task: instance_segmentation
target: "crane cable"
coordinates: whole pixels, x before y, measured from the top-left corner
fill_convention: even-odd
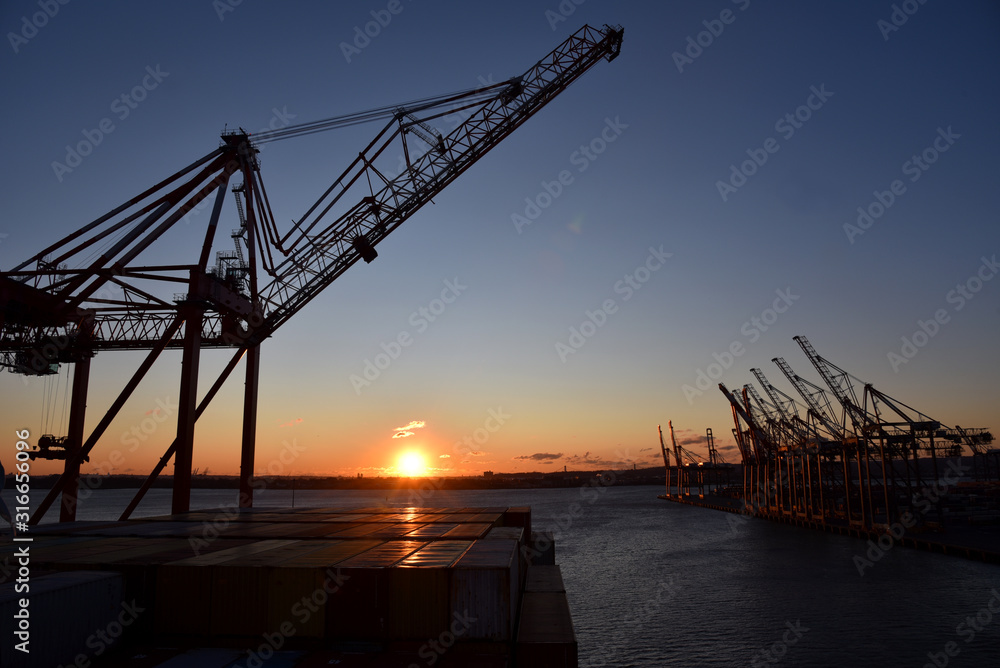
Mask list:
[[[75,364],[68,368],[64,376],[60,414],[59,431],[60,435],[68,434],[68,425],[69,401],[70,392],[69,385],[70,374],[75,372]]]
[[[452,93],[424,98],[400,104],[396,104],[379,107],[365,111],[352,113],[266,131],[254,135],[253,142],[260,144],[327,131],[393,117],[398,115],[401,109],[411,113],[436,107],[450,100],[472,98],[476,101],[484,101],[496,96],[495,89],[509,85],[507,81],[496,84]]]
[[[423,98],[400,104],[387,105],[364,111],[352,113],[261,132],[253,136],[253,142],[258,145],[280,140],[304,136],[379,120],[398,117],[460,101],[456,106],[456,111],[465,109],[469,106],[482,103],[497,97],[497,89],[506,89],[511,82],[498,83],[446,94]],[[261,246],[269,251],[272,245],[287,257],[276,265],[272,257],[261,257],[265,273],[279,280],[282,267],[294,262],[288,256],[305,236],[299,237],[288,249],[284,248],[283,240],[277,234],[277,230],[269,216],[269,208],[265,208],[261,198],[266,196],[262,181],[255,174],[253,188],[257,206],[261,214],[256,221],[260,228],[255,230],[258,238],[266,239],[268,243]]]
[[[48,421],[48,415],[50,404],[49,398],[51,386],[50,378],[47,374],[42,381],[42,393],[43,395],[41,405],[41,433],[43,434],[47,433]]]
[[[68,427],[69,397],[69,382],[70,370],[63,374],[46,374],[43,380],[43,392],[41,426],[41,433],[48,434],[65,433]]]
[[[331,130],[399,116],[401,112],[411,113],[436,107],[450,101],[463,100],[462,108],[470,104],[486,101],[495,97],[497,88],[509,86],[509,81],[473,89],[423,98],[400,104],[388,105],[364,111],[347,114],[290,126],[274,130],[266,130],[253,136],[254,143],[258,145],[280,140],[308,135]],[[262,228],[256,230],[258,237],[268,240],[268,244],[261,245],[269,251],[271,246],[275,247],[287,257],[292,249],[285,249],[272,219],[264,213],[270,209],[265,208],[260,200],[261,196],[266,197],[262,181],[255,175],[254,194],[261,214],[258,224]],[[262,258],[264,271],[277,279],[281,264],[275,264],[273,258]]]

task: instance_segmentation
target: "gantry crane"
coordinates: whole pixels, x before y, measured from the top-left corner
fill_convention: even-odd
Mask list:
[[[669,477],[670,461],[669,456],[664,440],[661,426],[659,424],[658,427],[659,438],[661,445],[661,450],[663,457],[664,461],[664,465]],[[669,487],[669,478],[668,480],[668,489]]]
[[[756,378],[767,395],[776,412],[777,417],[784,426],[785,433],[794,439],[803,440],[817,436],[809,432],[809,424],[800,419],[794,399],[773,385],[769,381],[760,369],[751,367],[751,372]]]
[[[195,423],[242,358],[246,359],[239,504],[251,506],[254,461],[260,344],[359,260],[374,261],[378,244],[466,170],[598,62],[614,60],[620,53],[624,29],[607,25],[600,29],[585,25],[519,77],[476,89],[260,133],[225,132],[220,147],[0,275],[0,366],[25,375],[55,374],[62,363],[75,365],[68,434],[62,441],[66,469],[31,518],[36,524],[61,492],[61,520],[74,520],[79,468],[161,352],[169,347],[183,350],[176,437],[122,517],[127,517],[165,465],[174,458],[172,511],[188,511]],[[380,119],[388,123],[311,207],[282,234],[274,220],[257,157],[260,144]],[[147,355],[89,436],[83,433],[90,360],[97,352],[116,349],[148,350]],[[204,202],[213,203],[197,260],[140,265],[156,241]],[[214,267],[208,266],[227,188],[234,176],[242,180],[235,188],[241,228],[232,234],[237,250],[221,256]],[[200,352],[204,347],[233,349],[232,358],[199,402],[197,395]],[[445,135],[434,128],[436,119],[460,113],[465,119]],[[389,162],[402,155],[403,170],[394,176]],[[170,297],[169,288],[184,291]]]
[[[734,436],[741,454],[743,475],[743,495],[746,512],[766,512],[775,505],[773,489],[768,485],[769,473],[772,469],[776,445],[771,441],[770,437],[748,410],[749,398],[740,399],[730,391],[722,382],[717,386],[730,403],[734,421]]]
[[[940,427],[939,423],[925,420],[889,423],[881,419],[873,400],[874,414],[868,410],[867,400],[874,388],[869,384],[865,384],[864,401],[859,401],[850,374],[819,355],[805,336],[793,337],[842,407],[844,435],[842,457],[847,464],[853,455],[857,461],[858,499],[861,512],[871,514],[879,499],[873,499],[871,482],[874,477],[876,493],[881,489],[881,504],[887,517],[894,512],[898,502],[897,487],[905,487],[904,499],[912,498],[911,471],[916,475],[917,483],[921,483],[918,448],[920,434],[932,433]],[[930,449],[933,461],[935,480],[937,477],[937,461],[932,434]],[[904,464],[905,480],[894,464],[894,458],[898,455]],[[850,473],[845,473],[845,489],[849,492],[854,488]],[[851,494],[844,494],[849,506],[851,502]],[[891,403],[900,416],[906,417]],[[861,521],[875,522],[870,517]],[[904,424],[910,429],[901,429]]]
[[[772,359],[806,403],[813,430],[822,429],[825,435],[834,439],[840,439],[844,437],[844,428],[841,422],[837,420],[824,390],[807,380],[796,374],[782,357],[777,357]]]
[[[805,336],[793,337],[851,419],[855,436],[860,441],[863,451],[871,456],[877,452],[877,459],[886,472],[883,476],[886,482],[905,487],[907,499],[914,493],[911,478],[915,479],[918,488],[923,486],[923,475],[919,460],[920,451],[930,454],[934,481],[939,478],[938,451],[948,456],[961,456],[963,443],[969,445],[975,463],[984,450],[983,445],[992,441],[992,435],[985,429],[975,429],[978,439],[969,438],[969,430],[948,428],[938,421],[875,388],[871,383],[864,383],[818,353]],[[854,387],[855,380],[864,387],[860,401]],[[894,458],[904,463],[902,472],[893,463]]]
[[[710,466],[729,465],[725,458],[721,455],[716,447],[713,432],[711,428],[706,428],[706,438],[709,455]]]
[[[734,432],[744,462],[744,497],[755,514],[778,514],[810,521],[856,526],[866,531],[884,530],[908,512],[917,525],[931,519],[912,512],[913,498],[923,488],[918,451],[929,452],[933,460],[943,440],[954,444],[943,451],[949,456],[959,456],[964,443],[983,464],[976,467],[977,475],[990,477],[985,448],[994,438],[987,429],[950,428],[863,382],[864,393],[855,390],[855,377],[819,355],[805,336],[795,336],[797,342],[843,409],[837,415],[823,389],[794,373],[782,357],[773,360],[808,405],[808,422],[799,418],[795,401],[769,383],[759,369],[751,369],[771,401],[764,400],[751,383],[743,386],[742,398],[730,392],[720,383],[720,389],[732,405]],[[935,459],[934,480],[939,478]]]
[[[675,454],[675,458],[678,466],[685,466],[682,462],[682,457],[688,460],[689,464],[696,466],[700,465],[703,463],[696,454],[677,443],[672,425],[672,421],[668,421],[668,426],[670,433],[672,443]]]
[[[745,404],[749,413],[754,416],[757,422],[762,428],[766,427],[770,440],[775,443],[784,443],[787,439],[785,427],[778,417],[778,411],[773,405],[763,399],[752,384],[748,383],[743,386],[743,392],[746,397]]]

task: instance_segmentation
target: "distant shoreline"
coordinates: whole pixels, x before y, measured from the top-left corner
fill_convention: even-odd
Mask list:
[[[334,489],[357,490],[430,489],[453,490],[568,488],[596,484],[604,486],[644,485],[665,485],[665,475],[662,466],[644,469],[615,471],[574,471],[551,473],[497,474],[486,476],[424,477],[409,478],[389,477],[301,476],[258,476],[254,478],[255,489],[329,490]],[[137,489],[146,481],[146,475],[84,475],[80,479],[80,489]],[[190,482],[193,489],[239,489],[239,476],[195,475]],[[32,489],[50,489],[59,478],[58,474],[32,476]],[[173,488],[173,476],[162,475],[153,483],[152,488]],[[12,480],[5,487],[11,487]]]

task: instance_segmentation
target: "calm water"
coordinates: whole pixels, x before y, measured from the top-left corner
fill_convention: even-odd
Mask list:
[[[853,558],[868,549],[865,541],[793,528],[657,500],[658,487],[622,487],[618,488],[433,492],[423,496],[422,506],[531,506],[533,526],[557,532],[556,557],[564,576],[584,666],[925,666],[930,651],[944,664],[946,643],[955,642],[947,666],[1000,666],[1000,614],[981,613],[990,603],[1000,611],[1000,567],[899,548],[892,549],[860,577]],[[295,506],[405,506],[414,502],[408,493],[313,491],[296,491]],[[80,504],[79,519],[115,519],[132,495],[130,490],[99,490]],[[234,490],[194,490],[191,506],[201,508],[235,504]],[[169,513],[169,490],[152,490],[136,516]],[[255,506],[287,507],[292,504],[291,492],[257,492]],[[968,625],[969,615],[980,631]]]

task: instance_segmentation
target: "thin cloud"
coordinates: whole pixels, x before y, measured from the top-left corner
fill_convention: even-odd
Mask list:
[[[517,456],[512,459],[517,460],[547,461],[559,459],[563,457],[562,453],[555,454],[547,453],[533,453],[535,454]]]
[[[450,458],[450,455],[448,454],[443,454],[438,456],[440,457],[438,458],[445,459]]]
[[[632,463],[632,459],[620,459],[614,460],[606,459],[592,454],[589,450],[582,455],[572,455],[567,457],[566,464],[576,466],[580,465],[593,466],[605,468],[621,467]]]
[[[705,434],[698,433],[691,429],[676,429],[674,432],[674,437],[677,443],[682,446],[697,445],[701,445],[707,443],[707,438]],[[671,447],[668,431],[664,430],[665,441],[668,447]]]
[[[279,427],[284,427],[293,426],[296,424],[303,422],[303,418],[299,418],[292,420],[284,424],[279,425]]]
[[[426,425],[425,421],[417,421],[415,420],[404,426],[395,428],[394,429],[393,439],[400,438],[405,438],[414,435],[414,430],[422,428]]]

